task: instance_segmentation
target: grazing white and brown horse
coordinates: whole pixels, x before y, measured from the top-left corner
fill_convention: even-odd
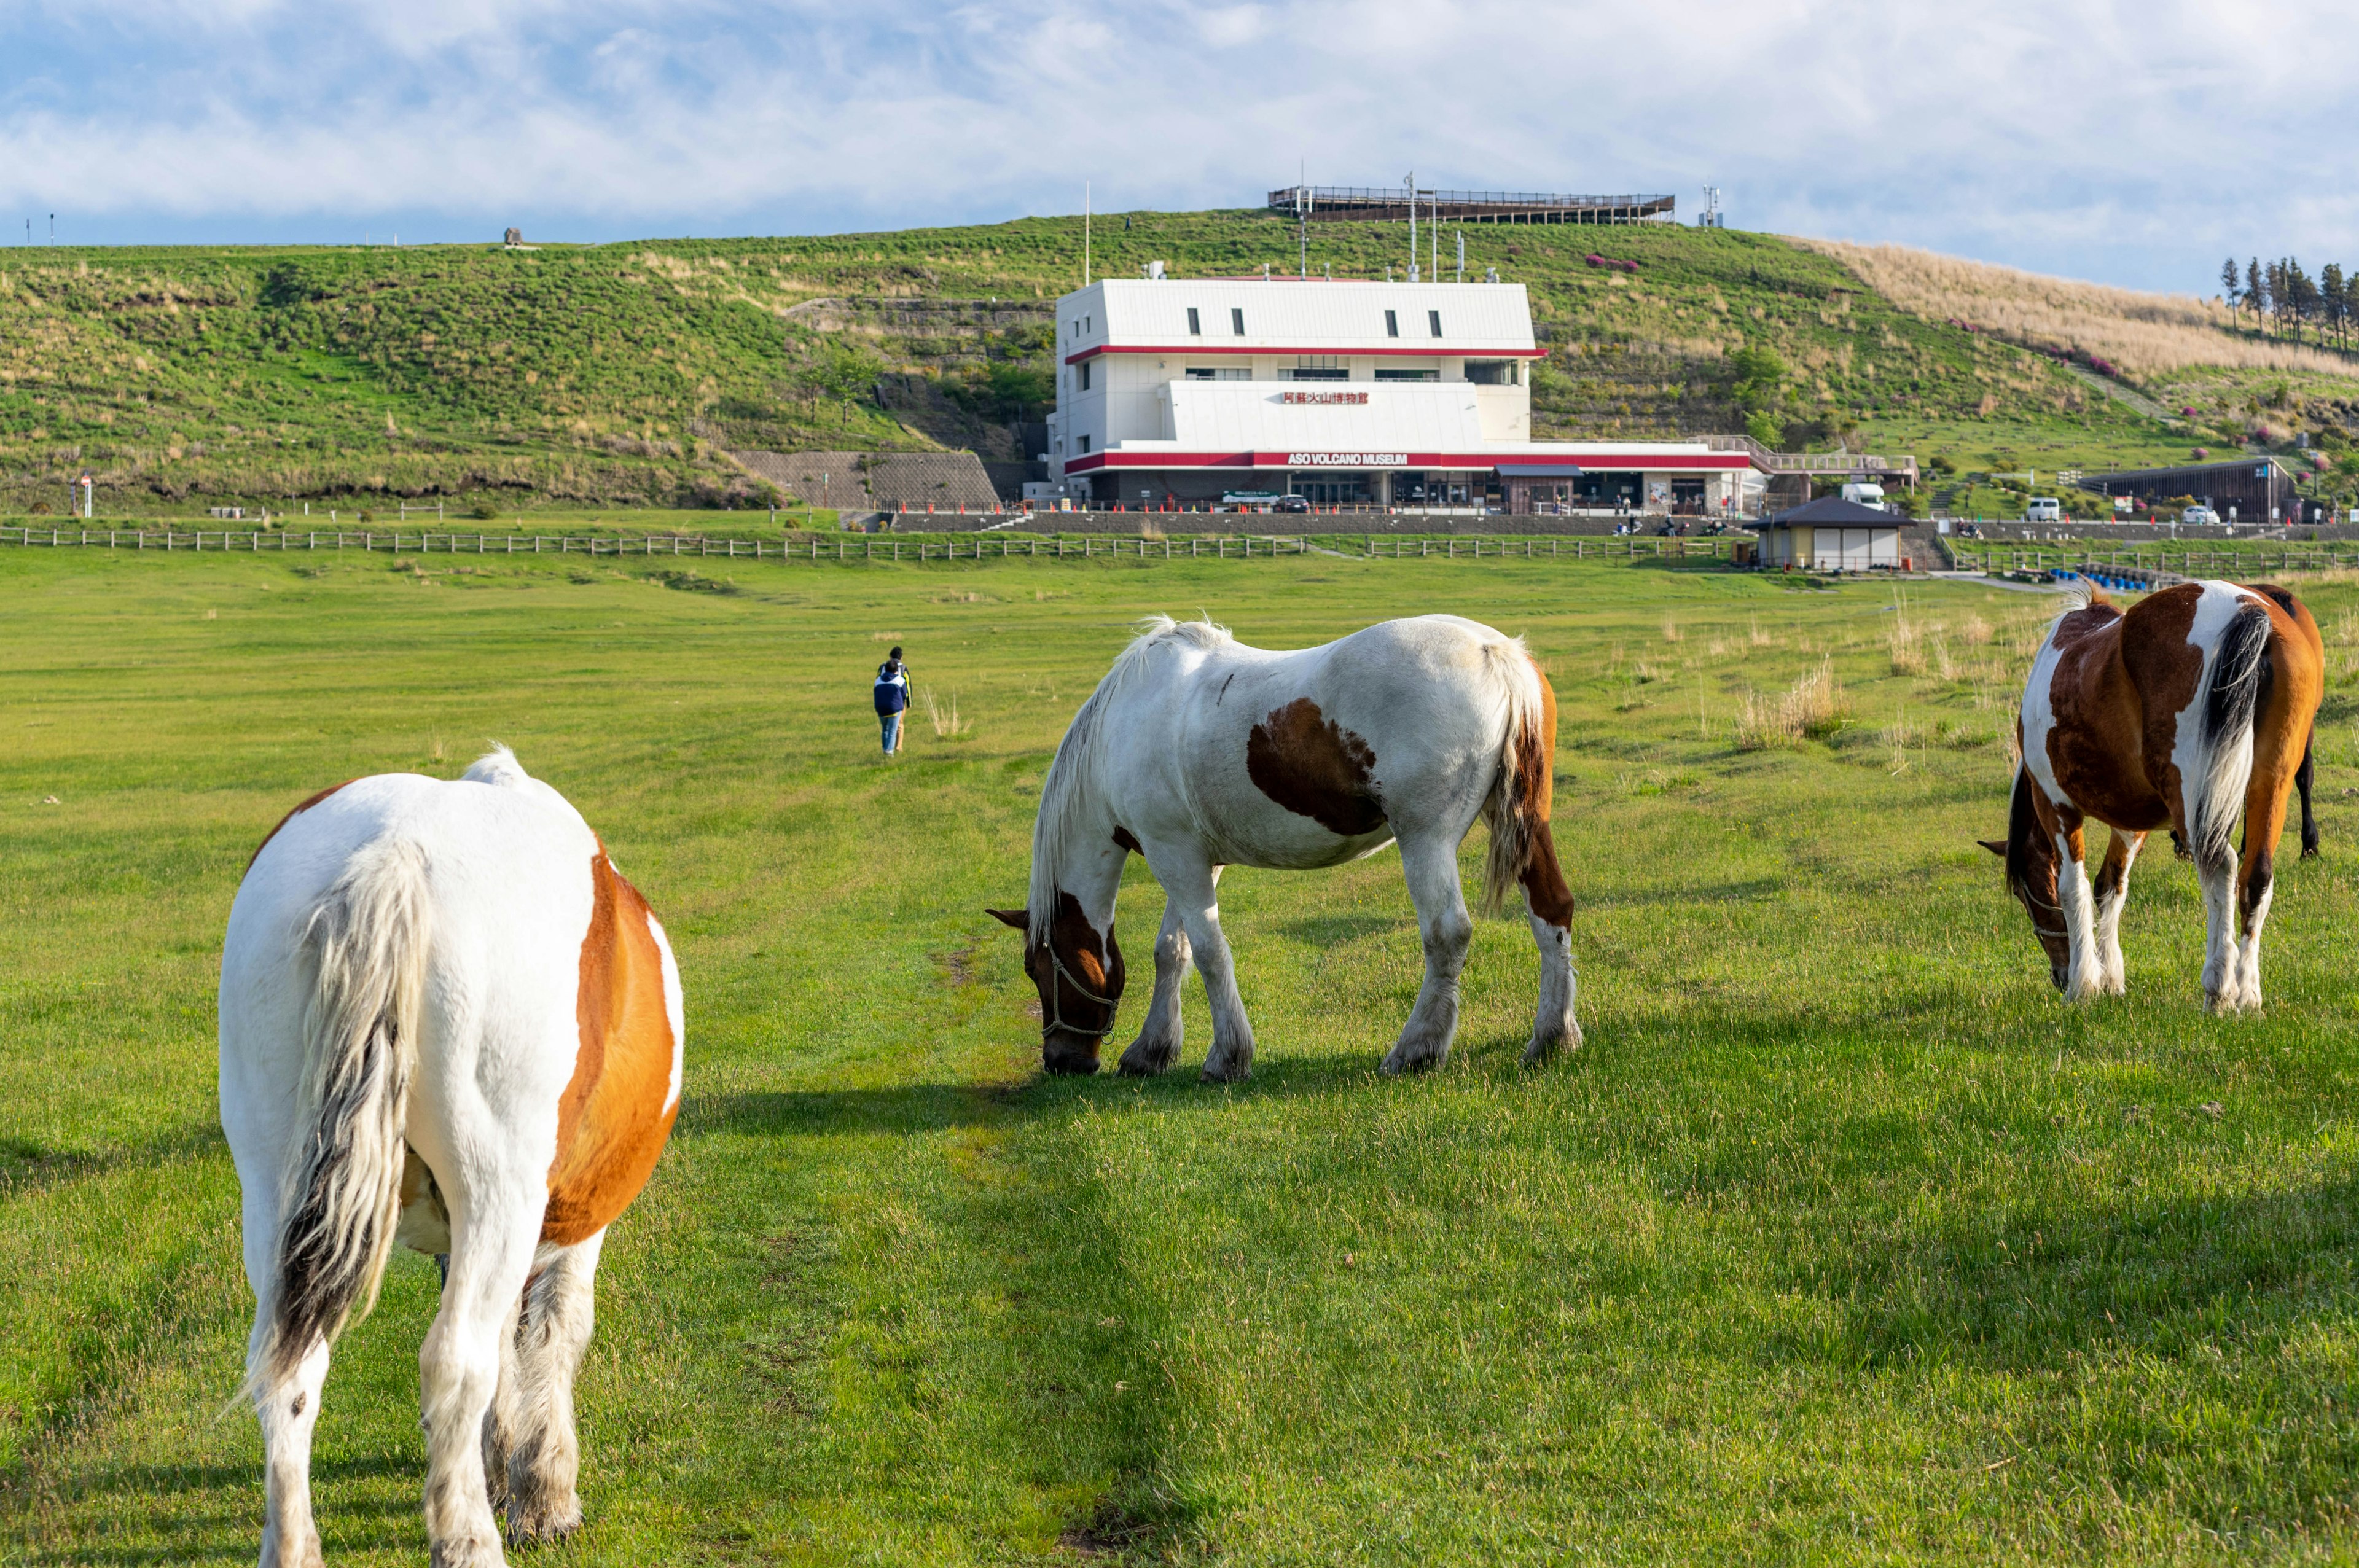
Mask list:
[[[428,1453],[425,1517],[436,1565],[501,1563],[500,1503],[516,1539],[563,1534],[580,1524],[571,1384],[592,1326],[593,1279],[604,1231],[648,1178],[679,1105],[683,1031],[679,976],[664,931],[576,810],[499,749],[451,783],[407,773],[364,778],[316,795],[292,811],[256,851],[236,895],[226,935],[220,996],[221,1112],[242,1185],[245,1264],[257,1300],[246,1378],[266,1444],[265,1565],[321,1562],[309,1491],[309,1453],[333,1339],[373,1299],[394,1241],[448,1259],[440,1308],[419,1352]]]
[[[2017,723],[2022,762],[2014,784],[2007,840],[1984,844],[2004,859],[2007,886],[2023,905],[2051,963],[2051,979],[2071,1001],[2125,989],[2118,928],[2130,869],[2147,832],[2168,826],[2189,849],[2204,895],[2209,932],[2201,987],[2213,1012],[2260,1006],[2260,939],[2272,898],[2274,855],[2292,789],[2303,786],[2306,849],[2315,845],[2307,792],[2310,732],[2323,687],[2323,644],[2310,613],[2285,589],[2196,581],[2158,590],[2124,611],[2091,587],[2054,622],[2033,662]],[[2084,865],[2084,822],[2114,829],[2093,885]],[[2245,826],[2241,860],[2232,842],[2240,817]]]
[[[1526,1062],[1579,1042],[1569,928],[1571,901],[1556,859],[1549,825],[1556,713],[1553,690],[1518,640],[1457,616],[1428,616],[1382,622],[1333,643],[1291,653],[1247,648],[1215,625],[1153,617],[1081,708],[1060,744],[1043,786],[1027,909],[990,913],[1027,934],[1026,965],[1041,998],[1044,1065],[1053,1073],[1094,1073],[1126,978],[1114,927],[1116,896],[1126,856],[1141,853],[1166,892],[1152,999],[1140,1032],[1119,1060],[1125,1073],[1158,1074],[1172,1065],[1183,1044],[1180,989],[1190,957],[1204,979],[1213,1022],[1205,1079],[1238,1079],[1249,1075],[1255,1043],[1220,922],[1215,888],[1224,866],[1315,869],[1357,860],[1397,840],[1422,935],[1426,979],[1406,1026],[1382,1064],[1387,1073],[1431,1065],[1447,1056],[1459,1014],[1458,979],[1473,930],[1461,886],[1458,848],[1479,815],[1490,823],[1484,903],[1494,908],[1522,885],[1542,963],[1538,1014]]]

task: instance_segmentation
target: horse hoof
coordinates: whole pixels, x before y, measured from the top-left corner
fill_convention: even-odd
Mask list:
[[[1521,1060],[1526,1066],[1538,1066],[1549,1062],[1559,1052],[1580,1049],[1583,1039],[1577,1027],[1561,1035],[1547,1037],[1535,1036],[1523,1053]]]
[[[1155,1076],[1166,1073],[1176,1062],[1179,1053],[1177,1045],[1158,1045],[1142,1050],[1142,1043],[1136,1043],[1124,1053],[1117,1062],[1118,1070],[1125,1076]]]
[[[449,1538],[432,1543],[429,1555],[430,1568],[505,1568],[505,1558],[495,1534],[490,1541],[475,1536]]]
[[[580,1530],[583,1519],[577,1497],[568,1497],[560,1504],[531,1507],[511,1506],[507,1517],[507,1535],[511,1541],[519,1544],[529,1542],[556,1541],[572,1535]]]

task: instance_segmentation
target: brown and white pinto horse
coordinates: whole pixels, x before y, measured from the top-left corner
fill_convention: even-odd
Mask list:
[[[2156,591],[2124,612],[2092,587],[2055,622],[2032,664],[2017,725],[2022,762],[2014,784],[2007,840],[1984,844],[2005,860],[2007,886],[2028,914],[2058,988],[2071,1001],[2125,989],[2117,930],[2131,866],[2147,832],[2168,826],[2189,849],[2205,897],[2209,936],[2201,985],[2213,1012],[2260,1006],[2259,940],[2272,898],[2274,853],[2292,789],[2302,786],[2306,853],[2317,841],[2308,799],[2310,739],[2324,681],[2322,641],[2309,612],[2285,589],[2196,581]],[[2092,819],[2114,829],[2093,887],[2084,864],[2083,823]],[[2245,827],[2240,864],[2231,840],[2240,816]]]
[[[316,795],[292,811],[256,851],[233,904],[223,957],[220,1004],[221,1113],[242,1186],[245,1270],[257,1299],[246,1374],[266,1445],[265,1565],[321,1563],[309,1491],[309,1454],[332,1340],[372,1300],[395,1240],[448,1260],[440,1308],[419,1354],[428,1468],[424,1511],[435,1564],[483,1568],[503,1561],[495,1503],[517,1539],[565,1534],[580,1523],[571,1384],[592,1331],[594,1274],[604,1231],[649,1177],[680,1101],[683,1027],[679,977],[664,931],[573,807],[499,749],[452,783],[406,774],[364,778]]]
[[[1521,884],[1541,957],[1541,992],[1527,1063],[1579,1042],[1569,929],[1571,899],[1556,860],[1549,826],[1556,713],[1552,690],[1519,641],[1457,616],[1429,616],[1380,623],[1325,646],[1279,654],[1244,646],[1217,626],[1153,618],[1079,710],[1050,766],[1036,826],[1028,907],[989,913],[1027,934],[1026,967],[1040,995],[1044,1065],[1053,1073],[1094,1073],[1126,979],[1114,928],[1115,899],[1127,855],[1142,854],[1167,894],[1151,1006],[1119,1065],[1129,1074],[1160,1074],[1181,1050],[1180,982],[1192,956],[1211,1000],[1213,1038],[1201,1073],[1210,1081],[1249,1075],[1255,1043],[1220,924],[1215,886],[1227,864],[1303,870],[1342,864],[1397,841],[1422,935],[1427,975],[1408,1022],[1382,1065],[1388,1073],[1439,1064],[1451,1047],[1458,1014],[1458,979],[1473,930],[1459,880],[1458,848],[1479,815],[1491,824],[1484,897],[1495,907]]]

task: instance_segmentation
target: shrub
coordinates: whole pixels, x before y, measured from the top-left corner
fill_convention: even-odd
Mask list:
[[[475,519],[487,521],[495,519],[498,515],[497,508],[487,500],[476,503],[471,510],[470,515]]]

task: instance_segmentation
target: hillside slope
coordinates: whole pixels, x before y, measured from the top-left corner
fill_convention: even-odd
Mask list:
[[[1050,304],[1082,276],[1082,222],[1062,218],[897,233],[538,248],[29,250],[0,268],[0,511],[62,510],[68,481],[88,469],[105,513],[184,511],[210,503],[444,498],[469,504],[756,505],[772,492],[726,456],[734,449],[973,448],[988,459],[1027,458],[1049,387]],[[2189,434],[2031,349],[1894,302],[1847,258],[1759,233],[1655,227],[1466,230],[1470,277],[1489,266],[1531,288],[1537,329],[1551,353],[1535,381],[1535,434],[1550,437],[1698,434],[1753,427],[1787,448],[1853,445],[1945,454],[1956,467],[2165,460],[2184,453]],[[1298,236],[1284,220],[1246,211],[1100,216],[1091,240],[1094,271],[1125,276],[1158,258],[1182,276],[1292,269]],[[1328,224],[1310,234],[1312,269],[1374,278],[1408,260],[1402,225]],[[1635,273],[1590,265],[1593,250],[1638,264]]]

